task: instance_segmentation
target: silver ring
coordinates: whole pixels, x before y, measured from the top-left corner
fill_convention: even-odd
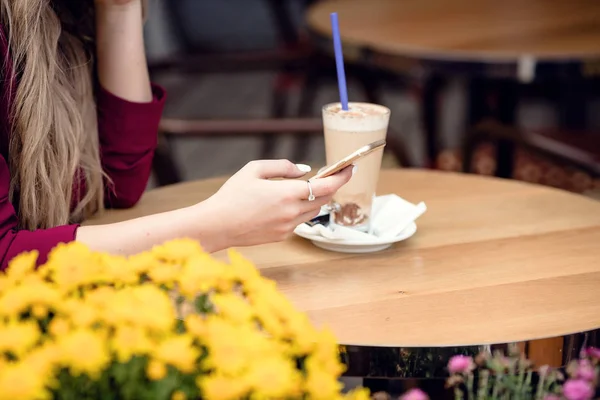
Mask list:
[[[311,202],[315,200],[315,197],[313,193],[310,180],[307,180],[308,187],[309,191],[308,201]]]

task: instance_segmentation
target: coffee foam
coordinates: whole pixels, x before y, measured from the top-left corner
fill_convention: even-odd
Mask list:
[[[349,110],[342,110],[341,103],[335,103],[324,106],[323,110],[323,121],[326,128],[348,132],[365,132],[386,129],[389,123],[390,111],[388,108],[379,105],[367,103],[349,103]]]

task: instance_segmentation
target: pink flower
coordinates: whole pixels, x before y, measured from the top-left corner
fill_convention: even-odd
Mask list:
[[[586,355],[597,360],[600,360],[600,348],[590,347],[585,350]]]
[[[576,370],[575,377],[582,380],[586,381],[591,382],[595,379],[596,375],[595,369],[592,365],[589,360],[584,359],[579,361],[578,366]]]
[[[474,363],[472,357],[461,355],[457,355],[452,357],[449,361],[448,365],[448,369],[451,374],[463,373],[467,373],[472,371],[474,367]]]
[[[426,393],[425,393],[421,390],[417,388],[413,388],[403,395],[400,399],[403,400],[429,400],[429,398]]]
[[[567,400],[589,400],[593,398],[594,392],[592,386],[587,382],[583,380],[579,379],[571,379],[566,381],[563,387],[563,394]]]

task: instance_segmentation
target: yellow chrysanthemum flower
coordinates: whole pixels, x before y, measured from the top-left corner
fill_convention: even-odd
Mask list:
[[[347,393],[344,399],[349,400],[370,400],[371,398],[370,394],[368,390],[364,388],[360,388],[351,391]]]
[[[247,383],[240,379],[233,379],[215,374],[211,375],[198,377],[196,383],[202,394],[202,398],[206,400],[238,400],[243,397],[249,392],[250,388]]]
[[[128,287],[115,291],[113,296],[108,297],[104,316],[104,320],[114,325],[130,324],[159,332],[169,331],[174,325],[176,316],[173,305],[167,293],[150,283],[145,283],[138,286],[132,287]]]
[[[52,308],[56,307],[60,302],[62,297],[60,292],[55,286],[43,281],[40,276],[32,275],[24,278],[21,284],[7,288],[0,295],[0,316],[16,317],[21,313],[25,312],[35,305],[43,305]]]
[[[197,338],[201,337],[207,334],[208,327],[204,318],[199,315],[195,314],[190,314],[185,317],[184,322],[187,332]]]
[[[32,321],[28,321],[18,322],[13,320],[0,328],[0,354],[7,352],[19,357],[26,353],[30,349],[40,340],[40,333],[36,322]]]
[[[119,362],[124,363],[128,361],[133,355],[144,355],[149,354],[156,345],[156,342],[150,338],[147,331],[138,327],[134,327],[126,325],[117,327],[110,341],[111,348],[115,353]]]
[[[323,357],[313,353],[305,359],[305,369],[308,371],[312,371],[317,370],[322,371],[332,376],[338,376],[342,374],[345,370],[345,365],[339,361],[336,357]]]
[[[191,256],[185,261],[177,280],[178,291],[183,295],[189,299],[195,298],[198,294],[207,292],[212,289],[229,290],[233,285],[235,277],[227,264],[214,260],[209,254],[204,253]]]
[[[206,334],[199,339],[206,345],[208,352],[208,357],[204,362],[207,367],[214,368],[227,375],[232,376],[238,375],[257,359],[270,355],[275,351],[275,347],[269,342],[269,338],[259,331],[254,329],[252,325],[241,326],[230,321],[216,316],[209,316],[206,320]]]
[[[140,276],[147,274],[147,272],[153,269],[157,265],[162,263],[156,259],[151,252],[143,252],[138,254],[132,255],[128,258],[128,269]]]
[[[54,248],[49,254],[47,263],[41,269],[48,274],[55,283],[63,292],[68,293],[82,286],[97,282],[102,280],[101,264],[97,261],[101,258],[98,253],[93,253],[88,247],[81,243],[77,242],[67,244],[61,243]]]
[[[147,364],[146,373],[147,377],[151,380],[157,381],[163,379],[167,374],[167,369],[165,364],[162,361],[152,360]]]
[[[59,350],[55,343],[47,342],[46,343],[32,351],[23,358],[22,362],[30,368],[30,372],[46,378],[50,377],[59,360]]]
[[[172,263],[180,263],[198,254],[203,253],[203,250],[198,242],[190,239],[177,239],[168,242],[162,245],[156,246],[151,250],[152,255],[157,259]]]
[[[30,365],[23,363],[8,364],[0,370],[0,400],[40,400],[51,399],[50,394],[45,387],[46,382],[41,374],[32,373],[32,369]]]
[[[187,398],[187,397],[184,392],[178,390],[172,393],[171,400],[186,400]]]
[[[139,282],[139,276],[136,270],[129,267],[127,258],[122,256],[117,256],[105,254],[101,254],[98,261],[99,263],[99,277],[102,281],[113,284],[117,286],[135,284]]]
[[[62,337],[57,339],[57,347],[61,364],[69,369],[76,376],[84,373],[92,377],[96,377],[101,373],[102,369],[106,367],[110,360],[109,354],[102,336],[94,331],[81,329],[72,332]]]
[[[123,288],[116,288],[109,286],[101,286],[91,290],[86,291],[85,296],[83,301],[88,305],[95,309],[99,313],[104,317],[104,314],[111,312],[113,310],[110,310],[111,302],[118,290],[120,290]]]
[[[259,272],[256,268],[251,262],[247,260],[238,252],[232,249],[228,251],[228,256],[231,264],[230,267],[234,275],[238,277],[242,282],[252,282],[256,280],[262,279]]]
[[[71,328],[70,321],[65,318],[61,317],[55,317],[49,324],[48,330],[52,336],[56,337],[60,337],[66,335],[70,332]]]
[[[39,320],[41,320],[45,319],[48,315],[48,308],[44,305],[38,304],[34,304],[31,309],[31,313],[33,317]]]
[[[254,313],[252,308],[248,301],[244,299],[235,293],[228,293],[224,294],[216,294],[210,299],[216,308],[216,311],[225,318],[235,323],[243,324],[248,323],[253,319]]]
[[[295,313],[292,315],[288,316],[285,326],[285,333],[283,336],[289,339],[294,350],[295,354],[307,354],[313,352],[318,342],[317,332],[306,315]]]
[[[300,312],[278,290],[275,282],[261,277],[257,269],[235,251],[231,251],[229,264],[218,260],[205,253],[197,242],[184,239],[169,242],[143,253],[128,257],[116,256],[94,252],[80,243],[61,244],[52,251],[46,264],[35,270],[36,253],[26,253],[14,259],[8,273],[0,276],[0,399],[33,400],[49,398],[46,387],[59,392],[64,369],[74,377],[85,373],[91,380],[90,385],[108,368],[122,368],[135,357],[146,356],[150,360],[144,372],[151,381],[159,381],[168,376],[172,368],[194,377],[202,397],[208,400],[298,398],[342,400],[337,380],[344,367],[340,361],[335,337],[327,330],[316,330],[305,314]],[[186,400],[187,388],[182,380],[180,389],[164,395],[174,400]],[[348,394],[349,400],[366,400],[369,396],[365,390]],[[298,358],[304,358],[304,370],[300,371],[295,363]],[[180,312],[184,322],[177,320]]]
[[[258,320],[268,334],[276,338],[285,338],[287,330],[282,321],[278,316],[272,313],[270,304],[262,298],[257,298],[252,300],[251,300],[257,320]]]
[[[97,309],[93,305],[83,301],[77,300],[72,300],[71,311],[70,309],[69,317],[75,327],[84,328],[90,327],[95,323],[101,319],[101,315]]]
[[[148,271],[148,276],[154,284],[164,285],[170,289],[173,288],[175,282],[177,277],[180,273],[180,269],[176,266],[169,264],[165,263],[161,263],[156,265]]]
[[[9,263],[6,274],[7,281],[13,282],[17,282],[24,277],[34,272],[38,255],[38,251],[31,251],[22,253],[13,258]]]
[[[301,376],[292,360],[276,355],[260,359],[260,362],[254,363],[247,373],[242,378],[253,390],[256,395],[266,398],[291,398],[300,397],[300,391]]]
[[[315,347],[309,360],[313,360],[324,370],[328,373],[335,376],[343,373],[345,369],[345,365],[339,361],[339,350],[336,338],[329,329],[324,329],[317,333]]]
[[[334,398],[339,397],[342,385],[338,380],[336,376],[330,374],[323,370],[316,368],[307,371],[306,379],[304,385],[306,391],[310,399],[319,400],[328,400]]]
[[[196,361],[200,355],[197,349],[192,346],[192,337],[184,334],[168,338],[160,343],[151,353],[154,358],[167,364],[172,365],[185,373],[191,373],[195,369]]]

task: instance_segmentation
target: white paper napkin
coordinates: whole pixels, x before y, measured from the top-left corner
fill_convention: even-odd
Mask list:
[[[376,197],[374,200],[371,218],[371,232],[367,233],[348,228],[341,226],[331,226],[326,227],[319,224],[312,227],[306,224],[301,224],[296,228],[296,232],[308,235],[320,236],[332,240],[341,240],[361,242],[366,244],[370,243],[379,242],[382,240],[391,240],[396,237],[413,222],[421,216],[427,209],[424,201],[417,204],[411,203],[394,194]]]

